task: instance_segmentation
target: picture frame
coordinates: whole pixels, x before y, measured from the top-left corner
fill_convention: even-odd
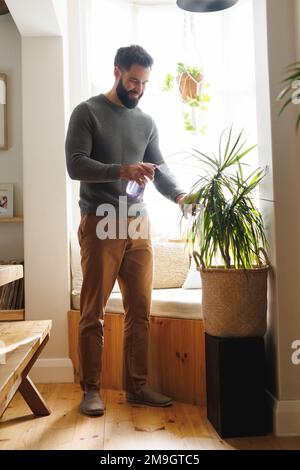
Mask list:
[[[0,183],[0,218],[7,217],[5,218],[13,217],[13,184],[11,183]]]
[[[7,75],[3,73],[0,73],[0,150],[7,150],[8,148],[8,136],[7,115]]]

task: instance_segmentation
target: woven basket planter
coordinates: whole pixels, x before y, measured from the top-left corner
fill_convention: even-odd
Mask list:
[[[245,337],[262,336],[266,333],[267,303],[267,280],[269,265],[263,265],[249,269],[206,268],[198,253],[194,252],[194,256],[197,266],[197,270],[201,273],[202,285],[202,309],[205,326],[205,331],[212,336],[225,337]]]

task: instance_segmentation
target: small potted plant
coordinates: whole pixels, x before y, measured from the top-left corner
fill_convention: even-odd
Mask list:
[[[206,128],[204,120],[204,113],[207,109],[207,104],[210,100],[210,96],[203,91],[209,86],[204,80],[204,76],[203,69],[193,66],[189,66],[183,63],[177,62],[176,81],[183,106],[183,117],[185,130],[204,134]],[[168,73],[164,81],[163,91],[169,91],[174,88],[175,78],[174,74]]]
[[[254,202],[254,193],[265,174],[265,169],[258,168],[245,177],[243,171],[243,158],[256,147],[245,148],[245,143],[242,139],[242,132],[233,140],[232,129],[221,133],[218,156],[209,156],[195,149],[190,156],[195,160],[203,174],[196,182],[185,199],[185,204],[193,204],[194,210],[187,231],[187,242],[193,247],[197,268],[201,272],[202,286],[202,310],[205,323],[205,331],[212,336],[228,337],[263,336],[266,330],[267,296],[267,278],[269,266],[265,249],[267,244],[262,216]],[[226,132],[228,132],[227,139],[223,142]]]
[[[190,67],[183,63],[177,63],[177,74],[176,79],[180,92],[183,103],[188,103],[189,101],[197,98],[197,96],[201,96],[202,87],[204,80],[203,70],[196,67]]]

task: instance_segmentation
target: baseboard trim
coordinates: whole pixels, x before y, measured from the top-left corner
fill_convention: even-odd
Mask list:
[[[73,367],[71,359],[67,358],[50,358],[46,359],[38,359],[33,367],[30,372],[30,378],[36,383],[70,383],[74,382],[74,378]]]
[[[272,395],[273,403],[273,412],[274,434],[279,437],[300,436],[300,400],[278,400]]]

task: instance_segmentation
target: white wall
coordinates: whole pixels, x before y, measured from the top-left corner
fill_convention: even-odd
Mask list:
[[[0,18],[0,71],[8,73],[11,77],[11,86],[9,93],[11,112],[9,123],[13,146],[9,151],[0,153],[0,181],[14,181],[18,174],[22,179],[22,161],[24,178],[23,193],[23,200],[20,186],[19,212],[24,213],[25,300],[25,312],[26,320],[52,319],[53,325],[50,341],[30,374],[34,380],[42,382],[58,382],[73,381],[73,366],[68,356],[68,341],[67,312],[70,307],[70,269],[69,256],[67,202],[67,177],[65,163],[64,146],[66,123],[65,101],[68,107],[68,54],[66,0],[6,0],[16,25],[9,14]],[[5,229],[16,230],[15,226],[5,227],[3,223],[0,228],[1,238],[0,250],[3,249],[2,225]],[[24,212],[20,200],[24,205]],[[8,237],[12,238],[10,231]]]
[[[9,10],[20,32],[21,36],[35,37],[50,36],[57,36],[61,35],[61,12],[59,11],[58,2],[64,3],[65,0],[5,0]]]
[[[270,276],[269,305],[269,330],[267,339],[269,382],[269,388],[274,398],[274,423],[276,435],[300,435],[300,367],[293,364],[291,360],[293,340],[300,339],[300,298],[299,294],[300,262],[299,242],[300,238],[300,202],[299,179],[300,175],[299,138],[295,132],[295,128],[297,109],[291,105],[280,118],[278,114],[281,105],[276,99],[281,88],[280,81],[283,77],[282,72],[287,65],[297,60],[297,31],[295,27],[295,0],[254,0],[256,39],[256,62],[258,98],[257,100],[259,153],[262,164],[269,163],[270,175],[262,188],[262,196],[274,199],[273,204],[265,204],[264,209],[269,227],[270,249],[273,271]]]
[[[23,106],[23,136],[24,172],[24,196],[25,274],[26,320],[45,319],[53,319],[53,327],[50,341],[43,354],[43,358],[68,358],[67,311],[70,305],[69,278],[69,257],[67,217],[66,175],[64,149],[65,129],[63,63],[63,46],[61,37],[23,37],[22,42]]]
[[[7,73],[8,85],[8,116],[9,150],[0,150],[0,183],[14,183],[14,215],[23,214],[22,147],[22,105],[21,82],[21,37],[10,14],[0,16],[0,73]],[[22,224],[2,224],[0,226],[0,260],[8,260],[14,258],[23,259],[24,255],[23,236],[23,228]]]

